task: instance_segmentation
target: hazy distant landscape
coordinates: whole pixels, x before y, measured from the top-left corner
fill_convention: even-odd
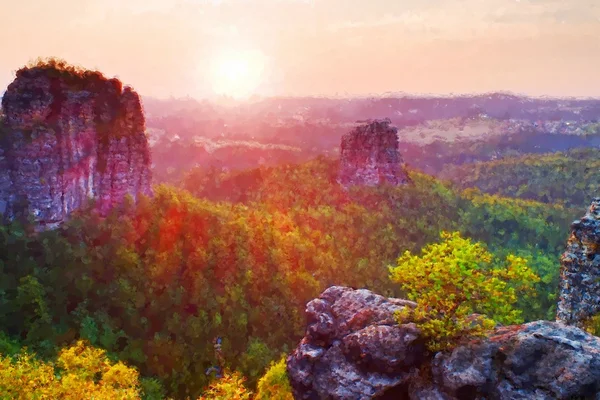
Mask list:
[[[536,99],[494,93],[475,97],[437,98],[404,97],[400,98],[331,99],[323,98],[277,98],[226,106],[193,100],[158,100],[145,97],[144,104],[147,115],[147,125],[153,151],[153,168],[156,178],[162,181],[176,181],[190,168],[196,166],[238,169],[254,166],[307,161],[319,155],[338,157],[340,137],[361,120],[386,117],[399,127],[399,146],[407,164],[432,174],[438,174],[447,165],[493,160],[507,156],[563,151],[580,147],[596,147],[600,145],[600,100],[588,99]]]

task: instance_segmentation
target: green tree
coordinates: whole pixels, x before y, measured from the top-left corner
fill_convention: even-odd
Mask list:
[[[442,242],[425,246],[420,257],[407,251],[398,260],[397,266],[390,268],[392,280],[400,285],[407,297],[418,303],[415,309],[407,308],[397,314],[400,323],[410,320],[415,322],[428,340],[428,348],[434,352],[450,348],[456,344],[462,337],[477,336],[494,327],[495,323],[510,324],[522,322],[521,311],[513,307],[518,299],[518,294],[531,292],[533,286],[539,279],[528,267],[525,259],[509,255],[503,263],[494,259],[483,244],[461,237],[459,233],[441,232]]]
[[[140,374],[163,385],[165,396],[198,398],[211,381],[204,372],[208,367],[221,364],[213,348],[214,337],[222,337],[222,365],[243,374],[252,389],[271,361],[297,345],[305,330],[304,305],[330,285],[364,287],[389,296],[402,296],[401,289],[389,279],[388,265],[406,250],[414,252],[439,239],[439,231],[459,231],[466,237],[485,243],[496,256],[512,254],[532,260],[527,264],[542,278],[536,298],[521,296],[516,306],[528,320],[547,316],[556,299],[557,255],[563,250],[572,216],[562,207],[483,194],[473,190],[461,193],[435,178],[415,171],[409,171],[412,186],[357,187],[345,192],[336,181],[338,162],[322,158],[303,164],[197,176],[198,188],[194,194],[168,186],[156,186],[152,198],[141,196],[136,203],[127,201],[104,218],[92,210],[77,211],[60,229],[32,234],[19,223],[0,225],[0,323],[9,343],[0,336],[0,345],[9,353],[14,339],[45,359],[54,359],[57,350],[81,338],[107,351],[108,355],[139,368]],[[145,393],[156,393],[150,381],[141,381]]]

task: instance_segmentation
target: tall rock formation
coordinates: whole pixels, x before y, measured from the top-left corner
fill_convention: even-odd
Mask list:
[[[573,222],[571,234],[568,240],[566,249],[561,258],[561,272],[559,301],[557,308],[557,321],[571,325],[581,326],[586,319],[600,312],[600,198],[594,198],[588,211],[581,219]]]
[[[393,185],[399,185],[408,183],[408,177],[402,165],[402,158],[398,149],[397,127],[390,126],[391,121],[387,118],[380,120],[369,120],[342,137],[341,146],[340,172],[338,182],[346,187],[354,185],[375,186],[386,182]]]
[[[150,154],[145,131],[145,121],[139,96],[129,87],[123,88],[119,80],[106,78],[99,72],[78,70],[63,63],[52,60],[19,70],[2,99],[3,118],[0,122],[0,211],[8,221],[19,215],[32,214],[40,228],[51,228],[65,220],[72,211],[85,206],[90,198],[96,199],[100,210],[103,214],[129,194],[136,200],[139,193],[151,194]]]
[[[488,338],[457,343],[457,347],[449,352],[431,354],[426,351],[420,330],[412,323],[398,325],[394,319],[394,311],[415,305],[407,300],[386,298],[363,289],[359,290],[343,287],[330,287],[307,305],[307,328],[305,336],[287,360],[287,370],[295,399],[365,400],[375,398],[382,400],[410,399],[415,400],[516,399],[600,399],[600,338],[593,336],[578,328],[554,322],[539,321],[517,326],[500,327],[493,331]]]

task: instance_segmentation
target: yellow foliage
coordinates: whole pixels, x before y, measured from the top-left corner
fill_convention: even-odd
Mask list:
[[[583,322],[583,329],[587,332],[593,335],[598,336],[600,335],[600,314],[597,314],[593,316],[584,321]]]
[[[282,357],[277,363],[273,362],[269,368],[258,383],[256,396],[254,400],[293,400],[291,388],[287,374],[286,367],[285,357]]]
[[[522,322],[521,312],[511,307],[517,302],[517,293],[532,293],[533,285],[540,280],[529,268],[525,259],[509,255],[503,265],[499,265],[483,245],[461,237],[458,232],[453,233],[441,232],[442,242],[424,247],[420,257],[406,251],[398,260],[398,266],[390,268],[392,280],[399,284],[409,299],[418,302],[415,309],[405,309],[397,315],[399,322],[414,321],[428,339],[428,348],[433,351],[445,350],[453,346],[461,337],[482,335],[486,331],[494,327],[496,323],[510,324]]]
[[[141,399],[138,381],[138,372],[120,362],[113,364],[106,356],[104,351],[87,346],[84,342],[80,341],[71,347],[60,351],[56,364],[41,362],[25,351],[16,356],[14,360],[9,357],[1,357],[0,362],[0,391],[6,398],[21,399],[92,399],[99,400],[126,399]]]
[[[227,371],[222,378],[220,378],[213,382],[198,400],[247,400],[251,399],[252,393],[244,385],[245,378],[238,372],[230,373],[232,372]]]

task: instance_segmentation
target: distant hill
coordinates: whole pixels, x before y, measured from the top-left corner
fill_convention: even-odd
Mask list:
[[[526,155],[519,157],[512,157],[494,161],[469,164],[459,166],[449,167],[439,175],[444,178],[452,181],[456,185],[461,188],[475,187],[486,193],[564,205],[570,207],[587,207],[593,197],[597,197],[600,192],[600,177],[597,173],[600,169],[600,149],[587,148],[560,153],[537,155]]]
[[[600,115],[600,99],[552,98],[533,98],[501,93],[459,96],[451,97],[419,97],[415,96],[352,98],[341,99],[337,98],[285,97],[269,98],[226,108],[239,117],[262,117],[269,116],[283,118],[295,116],[302,116],[309,119],[317,119],[326,118],[335,123],[350,122],[360,119],[389,117],[395,123],[400,125],[420,122],[433,119],[445,119],[459,117],[469,117],[481,114],[497,119],[522,119],[531,121],[542,120],[597,120]],[[160,100],[145,96],[144,101],[149,114],[172,115],[183,110],[204,113],[209,112],[221,115],[225,108],[205,101],[198,101],[191,99]]]

